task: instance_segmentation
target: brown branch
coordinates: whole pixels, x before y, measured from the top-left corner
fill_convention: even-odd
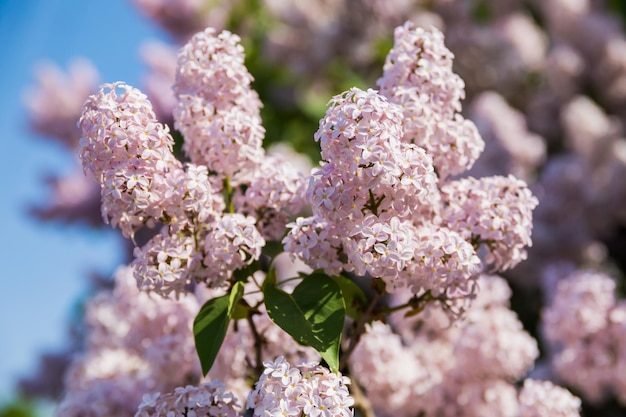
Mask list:
[[[250,312],[247,317],[248,322],[254,339],[255,353],[255,372],[257,377],[263,373],[264,369],[262,357],[262,348],[264,341],[262,335],[258,331],[252,317],[254,313]]]

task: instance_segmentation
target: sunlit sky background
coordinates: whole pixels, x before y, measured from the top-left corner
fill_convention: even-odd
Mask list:
[[[2,222],[0,286],[0,404],[11,398],[16,377],[33,372],[40,352],[62,350],[67,336],[67,324],[80,298],[88,290],[87,277],[94,272],[109,276],[121,261],[121,251],[112,231],[96,232],[85,226],[42,223],[28,216],[28,207],[46,202],[48,195],[43,179],[48,173],[70,173],[77,169],[74,156],[63,147],[29,133],[22,98],[25,89],[34,82],[33,67],[41,60],[49,60],[66,69],[72,58],[82,56],[89,58],[99,70],[102,82],[123,81],[139,86],[144,68],[138,53],[142,41],[163,37],[162,32],[135,9],[129,0],[0,0],[0,138],[2,145],[0,152],[0,218]]]

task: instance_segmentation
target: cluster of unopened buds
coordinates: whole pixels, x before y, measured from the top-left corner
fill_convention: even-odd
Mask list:
[[[101,183],[103,218],[135,241],[135,233],[144,227],[160,227],[148,242],[136,248],[132,269],[140,289],[167,297],[181,297],[200,286],[229,291],[241,282],[254,283],[262,293],[267,286],[258,284],[256,272],[273,273],[262,265],[270,264],[276,252],[268,242],[326,275],[376,280],[378,295],[408,293],[414,300],[439,303],[456,320],[477,292],[477,279],[485,266],[504,271],[526,258],[525,248],[531,244],[532,211],[538,202],[523,182],[513,177],[461,178],[485,147],[475,125],[460,114],[465,84],[452,70],[452,57],[437,29],[425,30],[408,23],[396,29],[394,47],[388,55],[377,90],[353,88],[332,98],[313,138],[321,144],[321,163],[307,179],[287,158],[267,154],[262,146],[261,102],[251,86],[253,79],[244,65],[244,52],[236,35],[208,29],[195,35],[180,51],[174,91],[177,103],[174,113],[174,126],[184,139],[185,164],[173,155],[174,139],[168,127],[158,121],[146,95],[122,82],[105,85],[87,100],[79,123],[82,133],[80,154],[85,169]],[[347,390],[348,378],[316,364],[292,366],[282,358],[269,362],[247,401],[255,416],[352,417],[354,401]],[[237,402],[216,383],[197,388],[179,388],[175,393],[145,397],[136,416],[179,415],[231,416],[238,412]],[[417,314],[425,305],[411,304]],[[231,300],[240,298],[233,289]]]

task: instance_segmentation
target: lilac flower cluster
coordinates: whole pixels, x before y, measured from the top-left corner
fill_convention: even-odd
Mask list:
[[[283,357],[278,357],[274,362],[264,362],[265,369],[248,398],[248,408],[252,408],[254,417],[271,416],[292,416],[297,417],[302,415],[313,417],[352,417],[354,413],[352,407],[355,401],[349,394],[347,386],[350,382],[349,378],[332,372],[316,363],[310,363],[294,366],[290,365]]]
[[[245,267],[260,257],[265,238],[280,239],[290,215],[295,215],[303,206],[305,180],[295,167],[279,157],[274,156],[263,159],[265,153],[261,146],[264,131],[260,123],[260,101],[250,86],[252,78],[243,64],[243,50],[238,37],[227,32],[216,34],[214,30],[209,29],[194,36],[180,52],[174,91],[177,104],[174,113],[175,126],[185,135],[185,151],[192,162],[183,166],[172,154],[173,140],[168,127],[158,122],[150,102],[140,91],[122,83],[105,85],[87,101],[79,124],[83,133],[80,153],[85,168],[102,184],[102,214],[106,221],[120,228],[125,236],[132,238],[140,228],[161,225],[160,232],[143,246],[135,248],[133,265],[140,288],[165,295],[186,292],[190,283],[201,282],[213,287],[226,285],[233,271]]]
[[[484,143],[473,123],[464,119],[459,113],[461,109],[461,101],[465,96],[463,80],[452,71],[453,55],[445,46],[443,34],[436,29],[426,30],[417,26],[410,21],[396,29],[394,35],[395,41],[394,46],[387,56],[383,76],[377,81],[381,94],[402,107],[404,141],[423,147],[432,158],[440,180],[444,180],[450,175],[460,174],[470,168],[483,150]]]
[[[104,85],[97,94],[90,96],[85,105],[79,124],[82,130],[80,155],[85,171],[89,171],[102,186],[102,212],[104,219],[115,227],[119,227],[126,237],[132,237],[137,229],[147,223],[161,217],[166,199],[165,194],[168,189],[166,178],[170,172],[180,169],[181,165],[174,157],[172,153],[173,140],[167,127],[159,123],[146,96],[136,89],[122,83]]]
[[[391,292],[409,288],[415,295],[429,292],[440,299],[459,299],[474,293],[473,282],[481,267],[478,250],[485,252],[484,262],[499,270],[510,269],[526,257],[525,247],[531,244],[532,210],[538,203],[523,181],[510,176],[454,180],[447,177],[459,174],[471,167],[484,146],[474,124],[460,116],[463,82],[452,71],[452,54],[444,47],[442,34],[434,29],[427,31],[408,23],[395,31],[395,45],[387,57],[384,76],[378,81],[381,91],[352,89],[333,98],[315,136],[321,147],[322,165],[312,174],[307,193],[314,214],[290,224],[291,230],[283,241],[286,250],[298,256],[313,268],[321,268],[331,275],[343,270],[382,278]]]
[[[256,92],[250,88],[252,78],[244,64],[244,53],[239,37],[225,31],[218,34],[211,27],[197,34],[180,50],[174,91],[178,104],[174,111],[175,126],[185,137],[184,150],[192,162],[207,165],[210,170],[231,178],[232,183],[238,182],[235,178],[235,174],[260,164],[264,154],[261,146],[265,132],[261,124],[260,113],[261,103]]]

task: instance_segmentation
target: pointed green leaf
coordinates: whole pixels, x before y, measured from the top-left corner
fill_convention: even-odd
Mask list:
[[[226,334],[228,326],[236,305],[243,295],[244,287],[243,282],[237,282],[231,290],[230,294],[208,300],[202,307],[195,319],[193,327],[196,349],[198,353],[202,368],[203,376],[208,373],[218,353]]]
[[[340,341],[345,317],[345,304],[339,285],[332,279],[326,275],[317,273],[305,278],[294,290],[292,294],[288,294],[266,280],[263,290],[268,314],[273,321],[301,344],[310,346],[316,349],[334,372],[338,371],[339,362],[338,358]]]
[[[269,316],[275,323],[293,337],[299,343],[305,345],[312,346],[311,341],[306,337],[307,331],[310,326],[301,310],[300,310],[292,296],[266,281],[263,287],[265,305]]]

